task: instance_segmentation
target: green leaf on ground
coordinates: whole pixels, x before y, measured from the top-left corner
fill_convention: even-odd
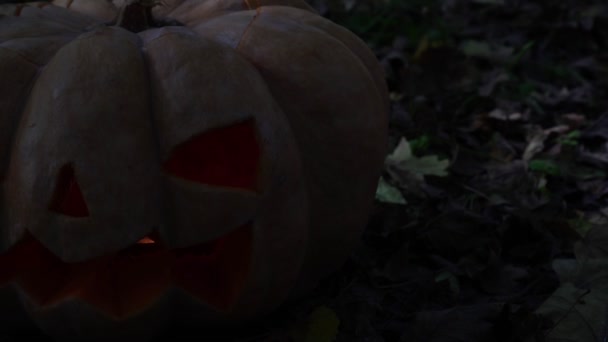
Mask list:
[[[551,160],[535,159],[529,162],[528,166],[530,170],[539,172],[544,174],[553,175],[560,175],[560,169],[556,162]]]
[[[382,178],[380,178],[376,192],[376,199],[381,202],[387,203],[398,204],[408,204],[404,198],[399,189],[394,186],[390,184]]]

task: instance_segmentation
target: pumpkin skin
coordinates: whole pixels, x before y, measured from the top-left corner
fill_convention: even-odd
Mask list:
[[[9,77],[0,83],[0,158],[2,245],[0,281],[6,284],[0,291],[19,298],[37,325],[54,338],[80,341],[112,339],[148,340],[169,324],[182,321],[196,326],[228,322],[232,324],[271,312],[291,297],[302,294],[342,264],[357,242],[366,223],[386,149],[388,95],[380,67],[366,45],[348,31],[316,15],[304,2],[263,1],[254,6],[238,1],[170,1],[153,11],[157,17],[181,22],[184,26],[156,28],[136,33],[103,24],[118,15],[118,3],[76,0],[0,8],[0,41],[0,73]]]
[[[304,1],[222,1],[172,0],[177,6],[168,13],[168,17],[184,23],[203,37],[209,37],[236,50],[258,68],[291,124],[302,155],[309,198],[310,239],[315,242],[309,246],[302,274],[294,289],[295,294],[310,290],[318,280],[336,269],[346,258],[358,240],[367,219],[386,151],[388,96],[384,75],[374,55],[363,42],[349,31],[319,16]],[[269,4],[249,9],[249,4],[254,5]]]

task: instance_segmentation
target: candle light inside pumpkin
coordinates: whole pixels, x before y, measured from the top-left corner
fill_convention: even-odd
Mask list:
[[[145,237],[141,239],[136,243],[140,244],[152,244],[157,243],[154,240],[149,237],[145,236],[147,237]]]

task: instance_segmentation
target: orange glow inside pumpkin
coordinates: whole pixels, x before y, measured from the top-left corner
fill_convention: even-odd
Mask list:
[[[246,282],[250,269],[250,260],[252,241],[252,227],[249,223],[218,239],[190,247],[177,249],[167,249],[158,239],[153,243],[148,243],[154,239],[147,237],[141,238],[145,243],[137,243],[115,254],[77,263],[65,263],[47,249],[37,240],[29,235],[7,252],[0,256],[0,285],[15,282],[23,289],[34,302],[40,306],[48,306],[70,298],[80,298],[111,316],[119,319],[140,311],[159,297],[172,285],[181,288],[191,295],[219,311],[227,311],[234,305]]]
[[[145,236],[147,237],[145,237],[141,239],[136,243],[140,244],[152,244],[156,243],[155,240],[151,239],[152,238]]]
[[[143,309],[160,296],[171,286],[177,286],[219,311],[227,311],[234,305],[248,278],[252,248],[253,231],[251,224],[246,224],[217,239],[186,248],[168,249],[157,235],[143,237],[131,246],[115,254],[77,263],[66,263],[59,259],[32,236],[28,235],[7,252],[0,255],[0,285],[15,281],[39,306],[51,305],[70,298],[79,298],[93,305],[102,311],[116,318],[128,316]],[[260,152],[253,119],[230,126],[216,129],[200,134],[177,146],[163,166],[166,172],[176,177],[199,183],[256,190]],[[56,185],[49,209],[57,213],[73,217],[88,217],[90,213],[72,165],[68,164],[60,169]]]

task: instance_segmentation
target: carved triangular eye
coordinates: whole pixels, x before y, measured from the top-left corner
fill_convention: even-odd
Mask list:
[[[89,211],[81,190],[76,178],[72,164],[64,165],[61,169],[60,169],[54,193],[50,204],[49,209],[53,211],[67,216],[78,217],[85,217],[89,216]]]
[[[258,167],[260,156],[260,146],[257,140],[255,123],[252,119],[229,126],[215,129],[197,135],[185,142],[175,147],[170,157],[164,164],[164,170],[173,176],[195,182],[211,185],[233,187],[253,190],[257,190]]]

